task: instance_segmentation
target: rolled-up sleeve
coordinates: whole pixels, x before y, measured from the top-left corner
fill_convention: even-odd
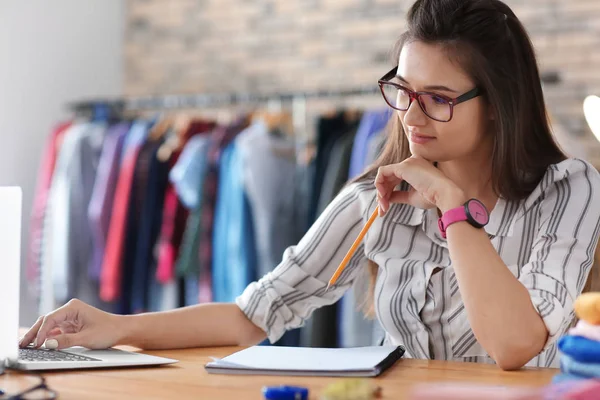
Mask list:
[[[545,349],[567,330],[574,317],[573,304],[582,291],[592,266],[599,234],[600,210],[600,176],[592,166],[581,160],[571,160],[558,166],[566,166],[564,170],[558,169],[551,174],[553,178],[540,198],[542,202],[539,213],[539,226],[529,261],[523,268],[519,280],[528,289],[533,304],[546,325],[549,334]]]
[[[326,290],[327,283],[347,253],[368,218],[369,212],[376,208],[373,182],[361,182],[349,185],[335,198],[296,246],[289,247],[285,252],[281,263],[271,272],[258,281],[250,284],[236,300],[236,304],[253,323],[265,331],[270,341],[275,342],[288,330],[302,326],[315,310],[323,306],[335,303],[351,285],[358,271],[365,266],[366,257],[363,243],[359,247],[335,285]]]

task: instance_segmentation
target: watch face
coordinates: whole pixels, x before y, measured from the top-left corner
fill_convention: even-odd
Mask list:
[[[479,200],[471,199],[467,204],[467,208],[468,214],[474,222],[482,227],[486,225],[489,221],[489,214],[487,210],[483,204]]]

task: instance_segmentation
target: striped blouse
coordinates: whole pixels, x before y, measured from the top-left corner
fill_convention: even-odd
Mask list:
[[[402,344],[406,349],[406,357],[494,363],[475,337],[469,323],[446,242],[438,231],[436,209],[423,210],[406,205],[392,205],[385,217],[376,219],[365,239],[336,284],[326,292],[327,283],[376,206],[376,194],[372,181],[349,184],[334,200],[298,244],[287,249],[280,264],[260,280],[249,285],[235,301],[250,320],[265,331],[271,343],[281,337],[286,330],[302,326],[315,309],[336,302],[357,279],[366,279],[365,260],[373,260],[379,267],[375,290],[375,309],[377,318],[386,333],[385,344]],[[590,164],[578,159],[568,159],[560,163],[549,166],[545,175],[533,192],[524,200],[513,203],[500,198],[491,213],[489,223],[485,228],[494,247],[514,276],[528,289],[533,304],[541,316],[549,332],[549,338],[543,350],[526,365],[558,367],[556,339],[566,331],[574,319],[573,302],[582,290],[591,267],[600,229],[600,175]]]

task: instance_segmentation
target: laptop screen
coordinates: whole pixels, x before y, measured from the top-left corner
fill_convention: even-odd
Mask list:
[[[16,360],[18,356],[19,303],[20,272],[21,240],[22,192],[19,187],[0,187],[0,315],[2,319],[0,326],[0,360]]]

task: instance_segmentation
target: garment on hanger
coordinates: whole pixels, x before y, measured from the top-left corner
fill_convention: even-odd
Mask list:
[[[294,205],[296,164],[281,155],[284,151],[277,152],[276,149],[294,150],[294,144],[285,138],[272,136],[263,122],[258,121],[242,132],[236,140],[237,147],[243,163],[243,185],[252,209],[256,234],[258,258],[257,275],[262,276],[271,271],[280,261],[283,253],[287,247],[294,244],[297,239],[294,227]]]
[[[372,138],[386,127],[393,112],[389,107],[384,110],[370,111],[366,111],[361,119],[353,146],[348,177],[352,179],[360,175],[364,170],[366,166],[371,163],[366,161],[370,158],[369,154],[369,144]]]
[[[107,305],[100,303],[97,284],[89,281],[87,271],[92,255],[92,236],[88,222],[87,213],[93,189],[97,166],[107,128],[105,123],[94,122],[73,125],[65,134],[52,180],[49,199],[48,228],[50,249],[48,249],[49,258],[45,259],[51,264],[43,267],[47,271],[51,271],[53,284],[52,300],[62,304],[75,296],[97,307],[106,309]]]
[[[183,238],[189,216],[189,212],[178,195],[173,181],[177,182],[177,171],[175,167],[179,166],[179,172],[185,178],[187,169],[180,166],[179,161],[192,141],[198,139],[206,141],[209,133],[215,126],[214,122],[184,118],[184,123],[174,123],[178,130],[177,140],[172,142],[168,150],[170,170],[169,175],[169,183],[166,189],[163,209],[162,224],[159,238],[156,245],[157,261],[155,278],[151,283],[152,300],[155,294],[162,299],[152,310],[166,310],[177,307],[179,304],[184,305],[186,295],[184,279],[176,277],[175,271],[176,259],[182,247]],[[196,187],[186,192],[198,191]],[[183,178],[183,184],[188,182]]]
[[[199,303],[199,281],[200,277],[199,256],[200,234],[202,214],[201,197],[203,192],[204,178],[206,174],[208,149],[210,142],[210,135],[202,135],[192,139],[189,144],[195,146],[188,151],[185,150],[171,174],[171,179],[175,187],[180,187],[179,192],[185,192],[188,199],[194,199],[189,202],[191,208],[183,234],[181,247],[175,265],[176,275],[185,280],[185,306]]]
[[[338,112],[330,117],[320,117],[317,123],[317,153],[314,162],[314,174],[311,195],[308,219],[310,224],[314,222],[318,216],[318,209],[320,193],[329,157],[335,141],[345,133],[349,128],[348,124],[343,112]]]
[[[117,182],[117,186],[113,203],[114,205],[109,226],[105,253],[101,271],[100,294],[103,301],[115,301],[121,296],[122,264],[125,246],[129,207],[135,170],[140,150],[147,136],[151,125],[150,121],[138,120],[134,124],[126,138],[122,155],[121,168]]]
[[[233,302],[256,277],[256,247],[254,237],[254,227],[250,207],[243,183],[243,176],[244,167],[236,141],[234,139],[223,151],[220,158],[220,168],[218,193],[215,210],[213,237],[212,283],[213,301],[218,302]]]
[[[202,217],[200,223],[199,256],[200,277],[199,290],[199,294],[200,302],[205,302],[212,301],[212,266],[213,248],[212,244],[213,238],[214,214],[217,197],[218,182],[220,170],[219,165],[220,158],[223,150],[229,143],[231,143],[240,132],[247,127],[248,122],[246,116],[237,119],[234,123],[226,127],[218,127],[212,132],[207,155],[207,167],[203,185],[203,190],[201,200]]]
[[[93,243],[93,254],[90,263],[88,273],[91,279],[99,282],[106,244],[118,176],[121,165],[120,166],[121,155],[126,136],[130,128],[130,122],[122,122],[111,127],[106,135],[98,165],[96,177],[88,210],[88,216]]]
[[[149,307],[149,297],[150,287],[155,285],[157,262],[154,251],[162,223],[163,209],[166,189],[168,184],[169,160],[165,160],[158,156],[159,149],[166,139],[162,139],[159,143],[153,144],[148,171],[148,177],[142,202],[141,211],[141,217],[139,223],[139,233],[137,239],[133,269],[132,285],[130,290],[131,296],[131,312],[136,313],[147,311]]]
[[[39,169],[30,222],[30,236],[28,248],[26,276],[29,292],[39,297],[42,253],[44,234],[44,220],[46,211],[48,204],[48,198],[57,158],[64,134],[71,125],[70,121],[60,123],[54,128],[47,140]]]

